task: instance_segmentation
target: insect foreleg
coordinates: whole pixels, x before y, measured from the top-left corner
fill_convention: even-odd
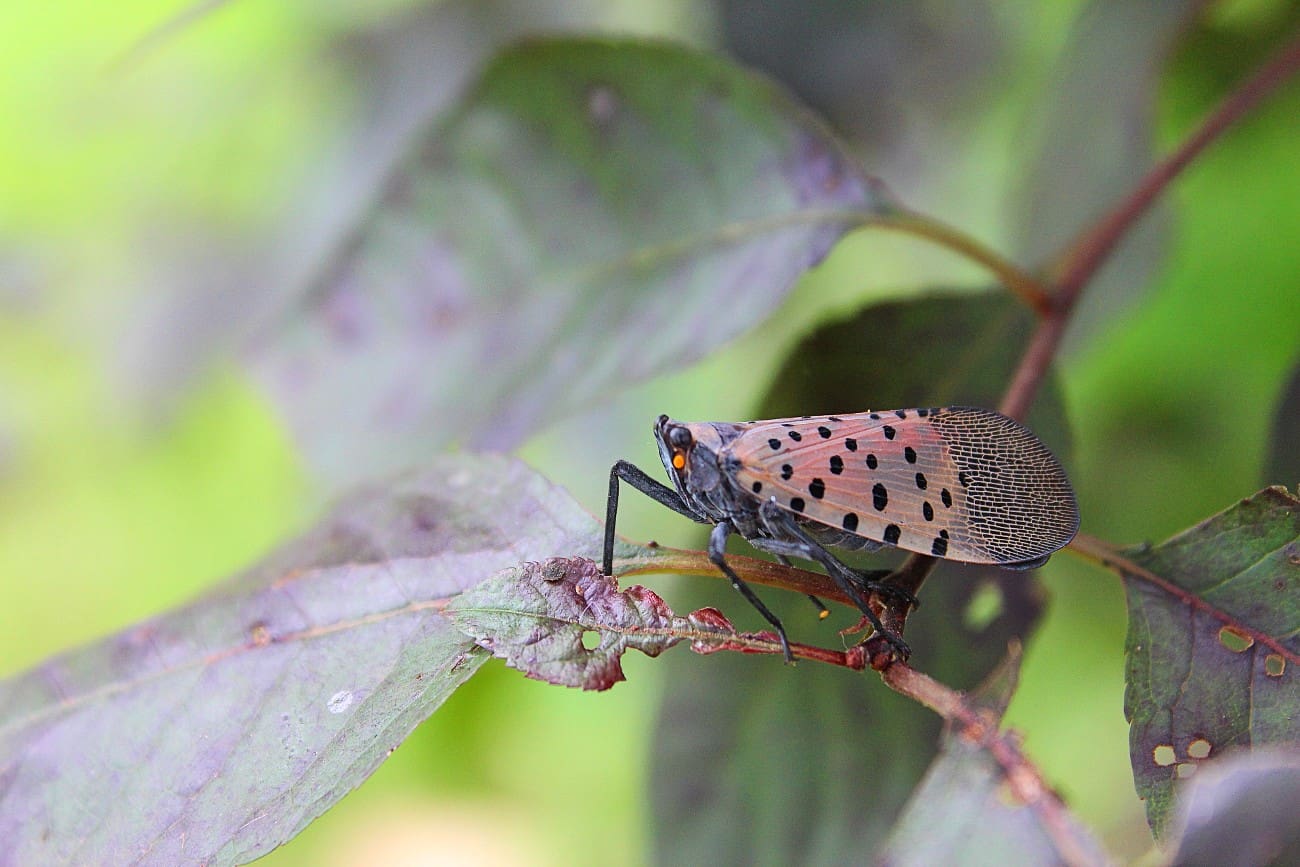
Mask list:
[[[777,633],[781,643],[786,662],[793,663],[794,659],[783,624],[766,606],[750,587],[734,571],[725,560],[725,548],[727,539],[734,529],[729,521],[722,521],[716,525],[711,533],[708,550],[710,560],[728,577],[732,584],[769,623]]]
[[[620,479],[626,482],[640,492],[673,510],[698,522],[707,523],[705,519],[689,507],[677,492],[652,477],[630,462],[620,460],[613,465],[610,474],[604,537],[603,562],[603,573],[612,576],[613,554]]]
[[[910,649],[901,637],[885,629],[879,618],[861,595],[860,590],[865,583],[864,578],[839,560],[798,526],[793,517],[773,501],[766,501],[760,508],[760,515],[767,526],[778,537],[761,541],[760,547],[771,552],[787,556],[796,556],[817,562],[825,568],[828,574],[861,611],[873,628],[905,658],[910,654]]]

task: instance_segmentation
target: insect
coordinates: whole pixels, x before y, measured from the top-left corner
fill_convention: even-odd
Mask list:
[[[687,518],[714,525],[707,550],[711,560],[778,633],[787,661],[793,660],[783,624],[725,561],[727,537],[735,533],[786,563],[792,556],[818,563],[903,659],[910,653],[901,637],[886,631],[864,597],[875,591],[915,603],[904,591],[844,565],[828,548],[873,551],[887,546],[955,561],[1023,570],[1037,568],[1073,538],[1080,522],[1073,490],[1058,460],[1036,436],[1014,420],[988,409],[956,406],[793,418],[743,423],[679,422],[661,414],[654,429],[661,459],[674,487],[668,487],[626,460],[611,468],[602,567],[611,576],[620,480]]]

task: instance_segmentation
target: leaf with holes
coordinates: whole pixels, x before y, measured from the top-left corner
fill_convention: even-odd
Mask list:
[[[1268,488],[1160,545],[1127,551],[1109,564],[1124,578],[1130,612],[1127,657],[1125,712],[1131,722],[1130,743],[1131,760],[1138,794],[1147,801],[1148,820],[1159,837],[1164,834],[1174,799],[1176,781],[1194,771],[1199,763],[1231,748],[1249,748],[1295,741],[1300,713],[1300,683],[1295,675],[1300,664],[1300,502],[1283,487]]]
[[[318,468],[337,478],[402,465],[449,441],[503,449],[615,387],[686,364],[761,321],[843,233],[894,206],[815,119],[769,82],[714,56],[669,44],[603,40],[528,41],[499,56],[462,104],[421,136],[346,245],[324,264],[313,287],[255,340],[250,361]]]
[[[483,647],[529,677],[549,683],[591,690],[605,690],[624,679],[620,659],[632,647],[652,657],[685,639],[693,651],[705,656],[724,651],[753,654],[781,654],[783,648],[774,632],[740,633],[717,609],[703,608],[683,617],[675,615],[657,594],[637,584],[621,592],[615,579],[603,574],[593,560],[577,557],[526,563],[504,571],[451,601],[445,611],[455,624]],[[705,554],[661,548],[640,548],[621,542],[615,570],[700,570]],[[792,643],[791,648],[797,657],[861,670],[866,664],[865,655]],[[790,580],[784,570],[765,577],[764,562],[737,556],[732,565],[751,580]],[[819,576],[802,573],[821,585],[817,593],[829,589]],[[585,646],[588,635],[599,638],[594,647]]]
[[[488,657],[440,613],[446,600],[511,565],[561,554],[597,554],[600,525],[568,496],[511,458],[462,456],[438,459],[426,471],[362,491],[343,502],[313,530],[205,598],[81,649],[75,650],[0,684],[0,864],[229,863],[248,861],[283,843],[362,781]]]
[[[659,596],[639,585],[620,592],[615,580],[602,574],[598,565],[591,560],[558,558],[509,568],[450,602],[446,612],[456,626],[474,637],[478,644],[535,680],[592,690],[603,690],[624,679],[619,659],[626,650],[633,647],[653,657],[683,639],[684,619],[676,617]],[[599,645],[589,648],[583,643],[586,632],[599,636]]]

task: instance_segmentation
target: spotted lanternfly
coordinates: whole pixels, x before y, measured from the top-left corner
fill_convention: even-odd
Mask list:
[[[709,543],[710,558],[778,632],[788,661],[791,656],[783,625],[725,561],[725,540],[734,532],[778,558],[798,557],[818,562],[903,658],[909,651],[900,637],[886,631],[864,600],[869,592],[891,592],[890,584],[873,581],[839,561],[827,547],[871,551],[886,545],[956,561],[1023,570],[1038,567],[1075,536],[1080,518],[1072,488],[1059,462],[1037,437],[1014,420],[985,408],[945,407],[806,417],[744,423],[705,422],[681,423],[660,415],[654,431],[663,463],[675,486],[671,489],[624,460],[611,469],[604,546],[604,572],[611,575],[620,478],[661,503],[698,522],[715,524]]]

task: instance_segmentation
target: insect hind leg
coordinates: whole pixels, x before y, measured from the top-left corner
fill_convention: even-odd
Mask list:
[[[819,619],[824,619],[829,616],[830,612],[824,603],[815,594],[805,594],[807,599],[817,608]],[[784,566],[792,566],[790,559],[782,554],[777,553],[774,558]],[[761,547],[756,545],[755,547]]]
[[[920,603],[910,594],[885,580],[892,574],[892,570],[856,570],[834,557],[829,551],[825,551],[826,556],[833,558],[839,565],[853,577],[860,589],[866,592],[896,597],[912,606],[916,606]],[[808,554],[808,543],[783,539],[761,538],[747,540],[757,549],[773,554],[784,565],[791,566],[790,557],[798,557],[815,562],[823,562]],[[824,548],[814,540],[809,540],[813,546]]]
[[[769,500],[760,506],[760,516],[774,536],[770,539],[754,539],[750,542],[764,551],[784,556],[796,556],[820,563],[844,593],[852,600],[875,630],[905,659],[910,655],[910,649],[900,636],[886,629],[863,597],[861,590],[897,595],[899,590],[885,583],[869,579],[847,566],[800,528],[792,517],[773,501]]]
[[[728,578],[732,584],[746,599],[768,622],[778,635],[786,662],[793,663],[794,659],[784,627],[780,620],[762,601],[757,595],[730,566],[725,560],[725,548],[727,539],[734,529],[729,521],[722,521],[715,526],[710,536],[708,551],[710,559]]]

